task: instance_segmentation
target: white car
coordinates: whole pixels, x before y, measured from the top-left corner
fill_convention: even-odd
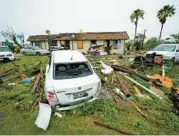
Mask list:
[[[100,79],[95,72],[92,67],[90,63],[87,59],[82,53],[77,51],[64,50],[62,51],[52,51],[51,53],[51,57],[49,61],[49,63],[46,68],[45,89],[46,96],[48,101],[50,105],[55,106],[60,110],[68,110],[76,107],[81,105],[85,102],[90,102],[96,99],[101,87],[101,83]]]
[[[151,54],[156,53],[156,55],[161,55],[165,58],[163,59],[169,59],[176,63],[177,62],[179,62],[179,45],[177,44],[161,44],[157,46],[152,50],[147,52],[146,55],[150,55]]]
[[[8,46],[0,46],[0,61],[6,61],[4,62],[13,61],[15,59],[14,55],[11,51]]]

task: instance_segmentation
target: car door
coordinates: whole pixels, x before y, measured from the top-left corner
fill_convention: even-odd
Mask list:
[[[177,47],[175,55],[175,61],[179,62],[179,45],[177,45]]]
[[[34,51],[33,47],[29,47],[29,51],[28,51],[30,55],[34,55]]]
[[[23,51],[24,53],[29,54],[29,47],[25,47]]]

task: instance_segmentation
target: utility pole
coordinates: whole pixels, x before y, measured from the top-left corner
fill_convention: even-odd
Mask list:
[[[145,28],[143,36],[141,49],[143,49],[144,42],[146,33],[146,29]]]

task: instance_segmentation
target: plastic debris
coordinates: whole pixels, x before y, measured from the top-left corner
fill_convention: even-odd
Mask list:
[[[109,66],[104,63],[105,62],[100,61],[100,62],[102,66],[102,70],[100,71],[104,74],[111,74],[113,71],[113,69]]]
[[[39,103],[39,113],[35,123],[37,126],[37,127],[41,128],[46,131],[48,127],[50,121],[51,115],[52,109],[51,111],[51,106],[47,104],[41,103]]]
[[[31,82],[34,78],[34,77],[30,78],[25,78],[22,80],[22,84],[27,84]]]
[[[15,83],[8,83],[8,86],[15,86],[17,84]]]
[[[62,118],[62,115],[60,113],[56,112],[55,111],[54,115],[60,117],[58,118]]]

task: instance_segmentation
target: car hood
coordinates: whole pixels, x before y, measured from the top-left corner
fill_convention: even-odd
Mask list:
[[[145,54],[151,54],[156,53],[157,55],[168,56],[174,56],[174,52],[162,51],[149,51]]]
[[[11,52],[0,52],[0,55],[6,55],[10,53],[13,53]]]

